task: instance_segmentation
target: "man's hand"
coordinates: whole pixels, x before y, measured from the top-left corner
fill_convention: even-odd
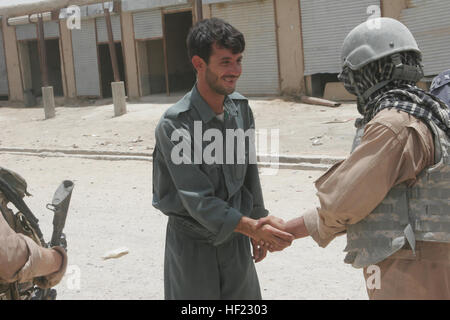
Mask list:
[[[289,233],[280,230],[268,224],[258,227],[257,226],[259,221],[243,216],[235,230],[236,231],[248,236],[258,242],[262,240],[269,250],[279,251],[291,245],[292,241],[294,240],[294,236]]]
[[[266,257],[267,253],[267,249],[264,247],[258,244],[254,239],[251,239],[250,238],[253,249],[253,258],[255,261],[255,263],[257,263],[261,261]]]
[[[260,218],[258,221],[257,228],[259,228],[263,226],[264,225],[268,224],[278,229],[284,231],[288,231],[286,230],[287,226],[286,223],[283,219],[273,216],[266,216],[268,217]]]
[[[257,228],[263,228],[269,225],[281,231],[283,231],[293,235],[294,239],[297,239],[305,237],[309,235],[309,233],[305,226],[303,217],[296,218],[286,222],[282,219],[274,216],[268,216],[258,220],[257,224]],[[265,246],[270,252],[279,251],[270,244],[263,240],[258,243],[262,246]]]

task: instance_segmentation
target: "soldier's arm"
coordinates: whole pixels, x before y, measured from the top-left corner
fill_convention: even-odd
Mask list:
[[[414,183],[418,174],[426,167],[433,163],[434,155],[433,139],[431,133],[424,123],[412,117],[394,110],[384,110],[378,114],[367,127],[360,146],[344,161],[326,173],[316,181],[317,195],[321,205],[317,208],[311,210],[304,215],[305,225],[312,237],[320,246],[324,247],[337,236],[344,233],[347,225],[356,223],[363,219],[374,210],[393,186],[405,182],[409,184]]]
[[[23,282],[32,280],[37,277],[46,276],[48,284],[53,286],[54,284],[58,283],[64,274],[67,263],[67,256],[63,250],[58,251],[54,249],[48,249],[38,246],[32,239],[17,233],[12,230],[2,215],[0,213],[0,280],[6,282],[12,282],[16,281]]]

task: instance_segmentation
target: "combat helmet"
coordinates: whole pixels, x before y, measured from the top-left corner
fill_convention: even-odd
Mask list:
[[[356,87],[357,97],[365,100],[373,93],[386,85],[393,80],[397,79],[418,82],[423,76],[423,72],[421,66],[411,66],[403,64],[398,53],[406,51],[411,51],[416,52],[421,58],[421,52],[412,34],[406,26],[395,19],[382,17],[369,20],[360,24],[351,31],[346,37],[343,43],[341,54],[341,65],[343,70],[347,68],[352,86]],[[354,83],[352,71],[359,70],[370,63],[390,55],[396,67],[392,77],[393,78],[376,84],[364,92],[360,93]]]

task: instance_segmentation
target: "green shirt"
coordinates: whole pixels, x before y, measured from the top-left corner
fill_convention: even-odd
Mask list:
[[[236,92],[224,98],[224,122],[222,123],[194,86],[191,92],[187,93],[183,98],[165,112],[155,129],[156,143],[153,155],[153,206],[168,216],[175,216],[181,218],[186,225],[197,231],[213,244],[218,245],[227,240],[234,231],[242,216],[248,216],[255,219],[267,216],[268,212],[264,205],[257,164],[249,161],[249,149],[254,148],[254,143],[249,139],[245,139],[245,161],[229,163],[226,159],[226,129],[242,129],[246,131],[254,128],[254,122],[253,115],[246,98]],[[199,163],[194,160],[194,148],[201,148],[202,153],[211,141],[201,141],[201,146],[195,146],[194,135],[194,121],[201,121],[202,134],[209,129],[217,129],[223,133],[223,164],[218,163],[208,164],[203,160]],[[171,158],[172,150],[180,142],[171,140],[173,131],[183,129],[191,133],[183,137],[191,141],[191,162],[174,163]],[[234,156],[236,161],[236,153],[237,143],[235,143]]]

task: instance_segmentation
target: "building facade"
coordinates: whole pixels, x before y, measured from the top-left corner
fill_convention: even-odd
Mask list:
[[[343,87],[337,83],[336,76],[340,68],[339,58],[341,45],[347,33],[357,24],[377,16],[393,17],[405,23],[415,36],[424,55],[425,76],[431,77],[450,66],[450,55],[446,52],[450,37],[450,20],[444,18],[450,10],[450,2],[443,0],[426,1],[416,0],[203,0],[202,12],[204,18],[219,17],[229,22],[240,30],[246,38],[246,49],[243,62],[243,73],[236,89],[247,96],[290,95],[306,94],[327,97],[327,90],[336,91],[332,98],[343,98]],[[109,9],[120,77],[124,81],[128,97],[132,99],[154,94],[169,94],[188,91],[195,82],[195,74],[188,59],[185,39],[190,28],[197,20],[194,0],[121,0],[80,7],[81,29],[70,29],[67,24],[70,15],[65,8],[60,8],[59,16],[47,15],[44,24],[45,45],[47,54],[49,84],[54,87],[55,96],[71,98],[106,98],[111,96],[111,83],[114,79],[111,61],[104,9]],[[0,99],[25,102],[41,95],[41,75],[37,37],[37,24],[27,17],[2,17],[0,37]]]

